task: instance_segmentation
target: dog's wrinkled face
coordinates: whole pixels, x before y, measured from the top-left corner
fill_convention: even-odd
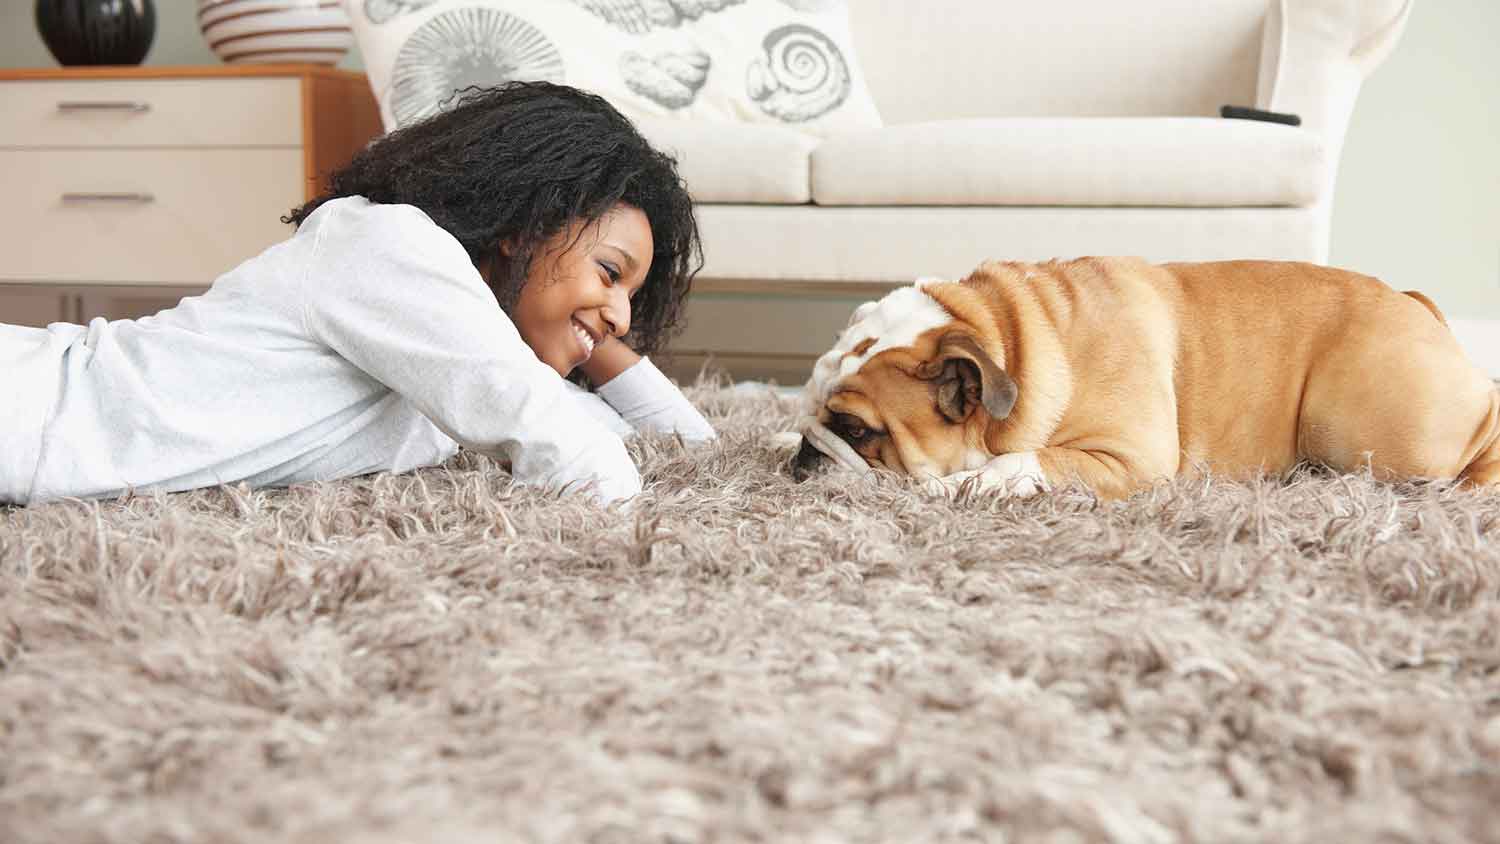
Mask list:
[[[924,280],[859,307],[833,348],[819,359],[803,393],[802,443],[791,467],[794,478],[802,480],[827,459],[861,474],[880,467],[919,477],[943,477],[962,470],[977,468],[992,456],[984,449],[984,430],[990,418],[1005,418],[1016,400],[1016,386],[969,326],[959,323],[926,289],[936,281]]]

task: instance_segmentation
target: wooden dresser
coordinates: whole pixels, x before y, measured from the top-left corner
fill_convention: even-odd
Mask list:
[[[0,181],[7,201],[0,205],[0,322],[27,325],[136,317],[171,306],[183,296],[203,292],[217,276],[291,234],[278,217],[317,193],[323,179],[382,131],[376,105],[363,74],[311,65],[0,69]]]

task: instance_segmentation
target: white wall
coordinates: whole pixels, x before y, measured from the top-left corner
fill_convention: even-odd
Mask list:
[[[1406,31],[1390,57],[1367,80],[1353,114],[1340,169],[1332,222],[1331,263],[1377,276],[1398,287],[1427,291],[1448,315],[1461,320],[1500,319],[1500,42],[1500,0],[1416,0]]]
[[[1460,320],[1500,319],[1500,49],[1495,40],[1500,30],[1500,0],[1419,0],[1399,46],[1364,86],[1348,132],[1334,205],[1331,263],[1382,277],[1396,286],[1426,290],[1450,316]],[[196,29],[194,0],[155,0],[159,28],[146,64],[199,64],[217,62]],[[0,66],[43,67],[56,64],[35,32],[32,0],[0,0]],[[363,65],[353,50],[340,66],[357,69]]]

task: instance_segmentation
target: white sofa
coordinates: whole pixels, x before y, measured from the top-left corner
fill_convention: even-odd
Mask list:
[[[1413,0],[925,0],[851,0],[851,22],[859,61],[885,124],[882,128],[820,138],[778,126],[642,120],[642,127],[658,144],[675,152],[698,203],[706,261],[673,366],[683,375],[712,355],[738,376],[799,380],[846,318],[852,302],[922,275],[960,275],[986,258],[1039,260],[1088,254],[1134,254],[1153,260],[1205,260],[1249,257],[1327,261],[1334,182],[1346,129],[1362,81],[1396,45]],[[1221,118],[1224,104],[1298,114],[1301,126]]]

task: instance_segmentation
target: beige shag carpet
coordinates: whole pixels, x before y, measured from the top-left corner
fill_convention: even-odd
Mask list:
[[[234,489],[0,510],[0,842],[616,842],[777,841],[1500,842],[1500,495],[1300,471],[1284,482],[1168,484],[1123,504],[1102,504],[1076,489],[1026,501],[927,498],[901,479],[854,483],[827,476],[796,486],[764,437],[789,425],[793,403],[766,391],[705,383],[688,391],[721,430],[722,441],[694,451],[664,437],[634,443],[649,489],[631,513],[514,489],[494,463],[463,454],[441,469],[276,491]]]

